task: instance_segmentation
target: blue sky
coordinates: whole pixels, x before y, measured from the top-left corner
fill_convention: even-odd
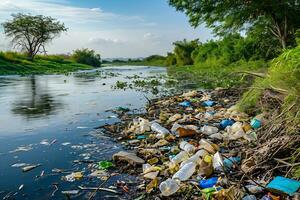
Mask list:
[[[173,49],[172,42],[186,38],[191,39],[200,38],[200,42],[213,38],[209,30],[202,26],[195,29],[190,26],[187,18],[183,13],[177,12],[174,8],[169,6],[167,0],[0,0],[0,22],[10,19],[10,15],[17,12],[48,15],[53,17],[65,23],[69,30],[51,43],[48,46],[49,53],[68,53],[75,49],[85,47],[94,49],[101,54],[103,58],[122,57],[142,57],[154,54],[160,54],[164,55]],[[3,31],[0,29],[1,33],[0,44],[0,50],[9,50],[11,46],[3,35]]]

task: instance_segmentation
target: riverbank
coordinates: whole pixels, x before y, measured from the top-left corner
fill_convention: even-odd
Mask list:
[[[174,77],[179,81],[194,86],[194,88],[200,88],[213,89],[219,87],[225,88],[240,87],[249,87],[253,82],[255,76],[249,76],[249,73],[265,73],[269,66],[269,62],[261,60],[255,61],[241,61],[225,66],[210,64],[206,63],[198,64],[187,66],[168,66],[168,75]]]
[[[0,75],[18,75],[41,74],[53,74],[57,73],[62,74],[74,71],[83,70],[93,69],[93,67],[88,65],[82,64],[77,63],[69,59],[66,59],[61,56],[37,56],[34,60],[30,60],[25,56],[21,54],[10,52],[5,53],[0,53]]]
[[[265,132],[260,131],[268,125],[268,114],[261,114],[257,116],[250,116],[245,113],[238,111],[235,105],[240,97],[240,91],[219,89],[214,91],[199,92],[193,91],[182,94],[153,100],[149,102],[146,113],[138,115],[128,114],[126,110],[119,111],[119,117],[123,122],[113,125],[107,125],[102,127],[109,136],[117,138],[122,144],[126,146],[127,152],[119,152],[113,156],[116,167],[119,171],[138,176],[141,180],[137,187],[141,192],[136,197],[148,199],[153,199],[153,197],[172,196],[172,199],[193,198],[214,199],[240,199],[244,197],[269,198],[277,196],[284,199],[295,194],[300,186],[298,181],[281,177],[283,176],[292,177],[291,171],[293,165],[276,166],[280,165],[282,156],[286,157],[293,153],[292,148],[300,139],[297,135],[285,135],[278,138],[270,138],[266,141],[264,137]],[[298,186],[291,192],[281,188],[275,177],[279,177],[292,185],[292,181]],[[153,125],[153,120],[160,124]]]

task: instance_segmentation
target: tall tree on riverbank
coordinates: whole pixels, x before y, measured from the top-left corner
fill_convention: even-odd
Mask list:
[[[233,32],[243,30],[247,30],[254,27],[263,25],[278,41],[284,50],[289,44],[295,45],[294,35],[295,31],[300,27],[300,4],[299,0],[277,0],[279,1],[271,0],[218,0],[169,0],[169,4],[178,10],[184,12],[189,18],[191,24],[195,27],[199,26],[202,23],[206,23],[207,26],[213,29],[216,34],[225,34],[229,32]]]
[[[67,29],[64,24],[51,17],[39,15],[35,16],[28,14],[24,14],[18,13],[20,14],[13,14],[13,19],[6,22],[2,24],[4,28],[5,36],[12,38],[12,43],[14,48],[18,48],[27,53],[30,59],[34,59],[35,55],[39,53],[46,53],[45,45],[50,42],[61,33],[68,30]]]

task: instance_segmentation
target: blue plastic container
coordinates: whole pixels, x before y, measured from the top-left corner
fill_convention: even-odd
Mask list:
[[[296,192],[299,190],[300,186],[300,182],[296,180],[283,177],[279,176],[276,176],[267,186],[267,188],[272,190],[279,191],[281,192],[279,193],[284,193],[289,195],[291,196]]]
[[[255,118],[253,120],[252,118],[250,125],[251,125],[253,129],[257,129],[261,127],[261,121]]]
[[[200,188],[204,189],[206,188],[210,188],[216,185],[218,181],[218,177],[212,177],[212,178],[204,180],[201,180],[199,183]]]
[[[225,119],[221,121],[219,127],[220,125],[220,129],[224,129],[228,126],[232,126],[235,122],[234,120],[229,119]]]
[[[179,104],[179,105],[184,107],[188,107],[193,106],[190,104],[192,103],[188,101],[184,101],[180,103]]]
[[[216,102],[209,100],[208,101],[204,101],[202,104],[202,106],[207,107],[211,107],[215,105],[216,103]]]
[[[224,160],[223,162],[226,169],[228,170],[232,168],[234,164],[239,164],[241,162],[241,158],[239,157],[231,157],[229,158]]]

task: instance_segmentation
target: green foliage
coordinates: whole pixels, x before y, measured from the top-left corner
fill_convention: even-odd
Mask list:
[[[90,50],[86,48],[87,49],[78,49],[73,52],[72,57],[73,60],[78,63],[90,65],[96,67],[100,67],[101,65],[101,59],[100,54],[96,54],[94,50]]]
[[[246,71],[254,71],[263,72],[267,69],[268,65],[264,60],[251,61],[247,61],[241,60],[226,66],[219,65],[219,61],[214,63],[210,58],[210,63],[199,63],[194,65],[188,66],[176,66],[168,67],[168,74],[173,77],[177,79],[181,85],[186,85],[190,87],[201,88],[205,88],[212,89],[218,87],[229,88],[239,86],[243,86],[251,84],[252,81],[251,77],[246,76],[242,76],[235,72]]]
[[[192,53],[198,46],[199,44],[198,40],[187,41],[185,38],[183,41],[178,41],[173,43],[175,47],[174,50],[174,52],[176,60],[177,65],[181,66],[185,65],[189,65],[193,64]]]
[[[267,60],[275,57],[279,52],[272,49],[270,53],[270,46],[264,44],[266,43],[260,42],[254,34],[246,36],[248,37],[243,37],[238,34],[230,34],[219,40],[215,41],[212,40],[205,43],[199,45],[192,53],[192,57],[195,63],[205,63],[209,65],[213,65],[213,64],[225,66],[240,60],[247,60],[245,61],[254,60],[258,60],[263,59]]]
[[[164,65],[165,63],[165,66],[172,66],[177,64],[176,57],[174,53],[168,53],[167,57],[166,57],[165,61]]]
[[[164,56],[156,55],[151,55],[151,56],[141,59],[132,59],[124,60],[116,59],[110,62],[106,61],[103,63],[110,65],[123,65],[146,66],[165,66],[165,62],[166,58]]]
[[[298,29],[295,33],[295,37],[298,47],[300,44],[300,29]]]
[[[13,14],[13,19],[6,22],[2,24],[3,26],[5,35],[11,38],[15,48],[19,48],[22,51],[26,52],[29,58],[32,59],[34,58],[36,54],[43,52],[46,54],[45,45],[50,42],[62,32],[67,31],[67,29],[63,23],[61,23],[50,17],[39,15],[34,16],[29,14],[24,14],[18,13],[20,14]]]
[[[184,12],[189,18],[192,25],[196,27],[203,23],[214,30],[214,32],[220,35],[226,35],[226,34],[251,28],[263,25],[267,31],[272,34],[272,37],[276,38],[278,43],[282,46],[283,50],[287,46],[288,42],[293,38],[295,30],[300,27],[300,23],[299,19],[300,13],[300,5],[298,1],[294,0],[288,0],[277,2],[269,0],[262,1],[258,0],[251,1],[231,0],[169,0],[169,4],[178,10]]]
[[[264,109],[265,105],[260,105],[259,100],[267,89],[278,91],[286,95],[283,104],[280,108],[276,108],[282,110],[282,118],[286,125],[287,129],[292,128],[297,128],[300,123],[300,117],[299,113],[300,107],[300,46],[295,48],[290,50],[287,50],[283,53],[277,58],[272,61],[271,66],[268,71],[268,75],[265,79],[258,78],[255,82],[252,88],[246,93],[244,95],[239,104],[239,106],[243,111],[248,112]]]
[[[0,75],[15,74],[37,74],[60,73],[65,73],[78,70],[90,69],[91,67],[87,65],[79,64],[65,58],[67,56],[60,55],[38,56],[33,60],[29,59],[27,55],[14,52],[0,52]]]

